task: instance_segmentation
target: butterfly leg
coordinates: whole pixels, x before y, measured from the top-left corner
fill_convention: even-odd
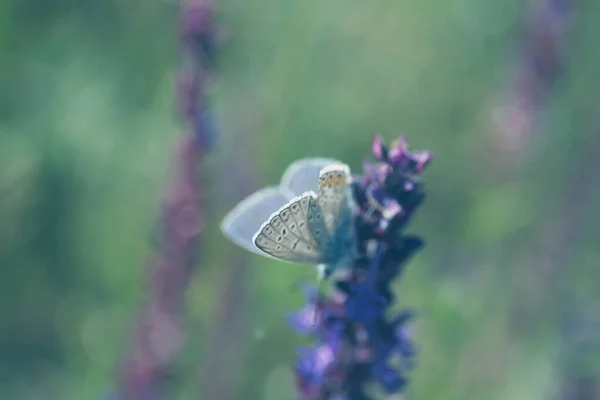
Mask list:
[[[328,264],[320,264],[317,266],[318,276],[318,281],[317,292],[320,296],[321,290],[322,282],[327,279],[331,276],[333,271],[332,267]],[[313,317],[313,327],[316,326],[317,318],[319,312],[317,307],[315,307],[315,311]]]

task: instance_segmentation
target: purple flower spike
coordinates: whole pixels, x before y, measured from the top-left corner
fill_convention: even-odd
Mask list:
[[[198,168],[198,164],[210,150],[216,131],[208,106],[207,96],[209,63],[214,56],[213,40],[215,24],[212,6],[208,0],[182,3],[180,22],[181,70],[178,76],[178,107],[185,125],[184,131],[173,157],[173,176],[166,190],[158,218],[158,229],[145,300],[140,309],[131,338],[132,344],[124,358],[119,387],[115,396],[125,399],[148,400],[172,397],[165,394],[173,378],[176,357],[185,337],[182,321],[185,292],[197,264],[198,246],[203,241],[204,221],[204,177]]]
[[[395,298],[389,285],[400,275],[407,260],[424,246],[420,237],[403,233],[403,229],[425,197],[423,184],[418,177],[431,160],[432,152],[410,152],[404,137],[393,142],[389,149],[385,147],[381,136],[376,134],[371,148],[377,162],[364,162],[364,175],[354,177],[352,191],[359,211],[355,218],[359,253],[344,275],[338,275],[333,279],[328,294],[318,294],[313,286],[304,290],[309,304],[290,318],[290,323],[295,330],[313,338],[314,347],[301,351],[296,370],[296,382],[301,400],[369,400],[368,388],[374,381],[388,394],[400,393],[407,384],[406,374],[414,365],[415,350],[410,326],[413,316],[411,312],[404,311],[391,318],[386,315]],[[313,326],[315,308],[320,315]]]

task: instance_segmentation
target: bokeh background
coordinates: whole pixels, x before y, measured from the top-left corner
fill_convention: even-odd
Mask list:
[[[217,229],[221,218],[237,202],[258,187],[276,183],[286,166],[299,157],[324,156],[342,159],[358,172],[369,154],[372,134],[380,131],[387,142],[405,134],[412,148],[435,151],[435,160],[425,175],[429,197],[409,228],[426,239],[428,245],[410,264],[396,286],[400,307],[415,309],[418,314],[414,329],[420,357],[405,398],[413,400],[600,400],[600,92],[600,3],[593,1],[444,0],[362,1],[223,0],[214,3],[220,40],[212,80],[205,94],[218,131],[215,148],[205,152],[199,165],[205,221],[192,273],[181,287],[181,328],[157,334],[175,337],[164,399],[292,399],[295,349],[303,340],[288,329],[283,316],[303,303],[296,283],[315,279],[315,271],[250,255],[228,242]],[[125,366],[136,344],[135,322],[151,292],[161,200],[168,189],[178,140],[187,128],[176,107],[176,75],[182,61],[178,43],[179,3],[165,0],[3,0],[0,7],[0,399],[86,400],[111,394],[131,378]]]

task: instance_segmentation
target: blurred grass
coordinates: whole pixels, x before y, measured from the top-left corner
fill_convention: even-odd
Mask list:
[[[239,199],[219,197],[240,151],[255,161],[263,185],[275,183],[291,160],[311,155],[343,158],[357,171],[376,130],[388,141],[404,133],[413,147],[433,150],[437,156],[426,176],[430,197],[409,230],[427,238],[427,249],[411,262],[398,289],[401,305],[418,309],[419,364],[407,397],[411,399],[547,399],[558,394],[565,370],[598,378],[599,364],[571,356],[567,365],[558,355],[564,346],[559,322],[577,306],[578,292],[588,293],[585,303],[600,302],[596,222],[600,215],[598,189],[592,190],[578,240],[567,250],[552,282],[539,280],[534,268],[545,250],[536,245],[549,217],[565,211],[566,191],[595,185],[595,181],[579,182],[574,174],[592,137],[598,134],[598,49],[600,5],[587,1],[576,15],[563,77],[553,91],[526,165],[501,184],[489,177],[496,168],[491,115],[497,95],[506,89],[529,9],[524,2],[462,1],[271,1],[246,2],[226,0],[219,3],[221,23],[228,38],[220,54],[219,80],[212,96],[222,132],[219,149],[206,161],[210,207],[205,252],[188,296],[189,342],[181,358],[176,398],[195,398],[203,358],[207,353],[211,316],[232,247],[218,232],[218,220]],[[173,72],[178,62],[175,43],[176,3],[165,2],[97,2],[49,1],[43,4],[10,0],[0,5],[0,249],[2,312],[0,322],[0,399],[93,399],[113,385],[126,346],[130,320],[142,299],[146,259],[150,256],[155,209],[167,176],[170,154],[179,126],[173,108]],[[279,263],[253,256],[249,303],[243,306],[249,322],[246,352],[238,356],[243,372],[234,377],[239,399],[286,399],[290,397],[289,378],[282,366],[291,365],[299,338],[285,327],[282,315],[301,304],[300,295],[289,288],[299,278],[313,279],[315,272],[284,267]],[[542,308],[533,323],[514,317],[530,286],[543,293]]]

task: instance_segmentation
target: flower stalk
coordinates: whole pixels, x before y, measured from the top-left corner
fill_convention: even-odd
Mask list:
[[[173,363],[178,351],[184,342],[184,295],[193,271],[201,242],[205,216],[203,206],[203,183],[197,165],[214,144],[215,131],[211,122],[206,93],[216,44],[212,7],[208,1],[184,2],[181,9],[180,33],[182,60],[178,89],[179,101],[178,106],[185,125],[185,132],[173,157],[174,166],[173,176],[164,196],[158,219],[158,239],[148,278],[148,290],[133,333],[131,352],[127,355],[122,372],[117,399],[144,400],[166,398],[166,384],[174,374]]]

